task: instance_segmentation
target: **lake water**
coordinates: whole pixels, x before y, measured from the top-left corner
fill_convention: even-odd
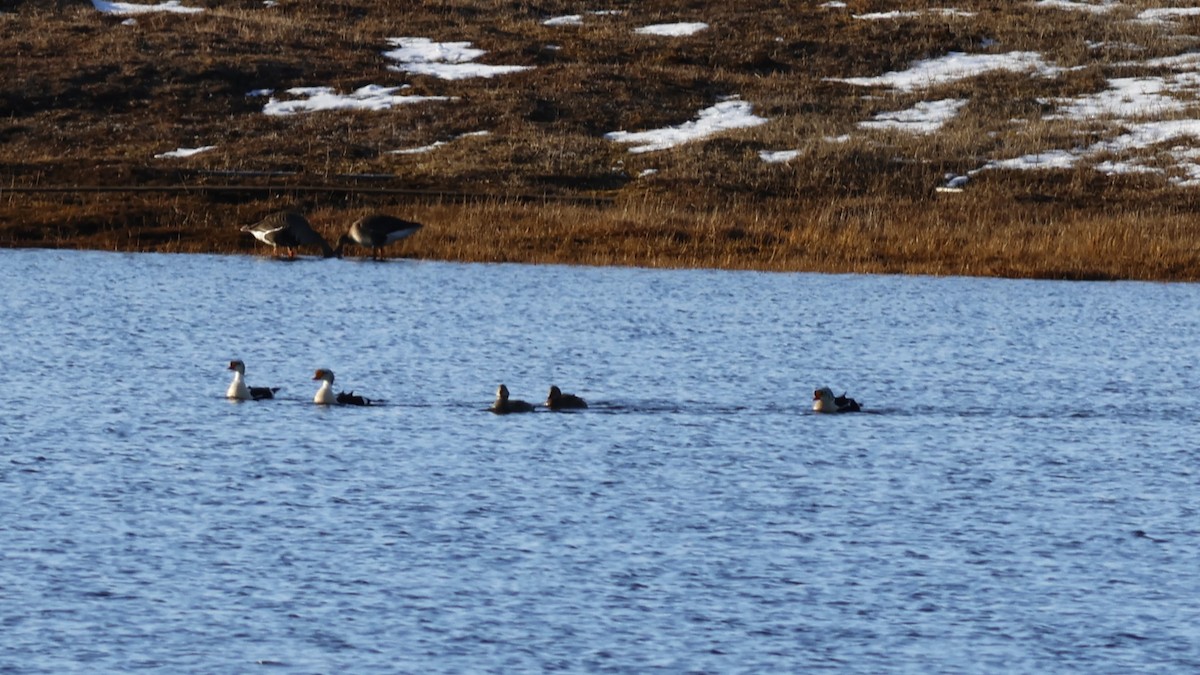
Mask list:
[[[1200,390],[1197,369],[1200,285],[1096,283],[317,260],[25,250],[0,252],[0,358],[9,392],[0,419],[0,671],[38,673],[156,670],[164,672],[617,672],[1182,672],[1200,669]],[[501,381],[519,398],[541,402],[552,383],[589,400],[586,412],[494,416],[484,411]],[[384,402],[366,408],[314,406],[313,371],[331,367],[343,388]],[[283,387],[277,400],[239,403],[223,399],[233,357],[246,361],[248,384]],[[863,414],[824,416],[810,412],[812,390],[820,384],[847,391],[866,407]]]

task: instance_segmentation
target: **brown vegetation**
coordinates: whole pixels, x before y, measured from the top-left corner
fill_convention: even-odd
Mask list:
[[[986,160],[1077,145],[1087,126],[1048,118],[1047,97],[1101,92],[1108,77],[1139,74],[1122,60],[1177,54],[1181,48],[1166,29],[1127,20],[1138,4],[1104,15],[1036,9],[1031,2],[953,2],[976,17],[925,15],[894,21],[861,21],[850,14],[890,9],[899,4],[850,0],[848,11],[833,11],[816,2],[738,2],[450,0],[399,3],[365,0],[335,3],[190,0],[204,14],[146,14],[129,26],[83,2],[11,2],[0,23],[0,246],[69,247],[192,252],[254,252],[262,247],[238,228],[282,208],[301,210],[332,239],[367,211],[382,211],[427,224],[425,230],[389,250],[389,254],[449,260],[1104,279],[1200,279],[1194,192],[1151,173],[1109,177],[1086,165],[1060,171],[985,171],[963,193],[936,193],[946,174],[977,170]],[[828,78],[878,75],[949,51],[981,51],[990,40],[1077,69],[1051,79],[998,73],[914,93],[853,87]],[[386,39],[406,36],[473,43],[488,52],[482,62],[536,67],[498,78],[449,81],[390,71]],[[329,112],[269,117],[251,90],[327,86],[346,92],[370,84],[412,86],[406,93],[456,97],[376,112]],[[749,101],[771,123],[640,155],[602,138],[606,132],[677,126],[726,95]],[[922,100],[954,97],[970,101],[941,134],[925,135],[862,131],[855,125],[882,110],[899,110]],[[684,39],[634,35],[639,25],[702,20],[712,28]],[[216,149],[187,158],[157,159],[159,152],[210,145]],[[765,163],[758,151],[799,149],[791,163]],[[587,15],[582,26],[545,26],[543,20],[569,14]],[[394,154],[393,150],[447,143],[423,154]],[[1200,21],[1190,19],[1180,29],[1200,31]]]

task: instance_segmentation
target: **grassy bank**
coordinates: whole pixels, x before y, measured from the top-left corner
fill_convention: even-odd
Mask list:
[[[1183,147],[1196,143],[1188,133],[1130,147],[1113,143],[1148,120],[1188,121],[1197,107],[1180,66],[1160,60],[1188,53],[1200,24],[1194,16],[1149,23],[1143,13],[1157,3],[1128,3],[1105,13],[1053,10],[1027,3],[955,2],[957,12],[868,17],[902,3],[854,2],[837,9],[819,3],[517,2],[446,0],[410,7],[369,0],[326,6],[284,1],[268,8],[258,1],[211,3],[203,14],[140,14],[131,26],[84,3],[20,2],[0,17],[0,120],[0,245],[198,252],[255,252],[259,245],[237,229],[283,207],[302,211],[331,239],[362,214],[379,210],[426,223],[426,229],[389,253],[428,259],[1064,278],[1200,279],[1194,188]],[[467,42],[486,52],[479,62],[529,67],[503,76],[453,79],[401,71],[386,53],[389,38],[407,36]],[[989,54],[1034,53],[1054,65],[1053,73],[999,70],[914,88],[847,83],[955,52]],[[729,96],[750,103],[763,122],[646,153],[605,138],[607,132],[679,128]],[[345,94],[369,85],[407,86],[397,94],[439,98],[383,109],[265,114],[266,102],[293,100],[288,88],[322,86]],[[1069,114],[1071,107],[1131,80],[1165,83],[1172,103],[1132,114]],[[933,132],[864,124],[930,101],[957,100],[958,112]],[[1016,169],[1002,161],[1094,147],[1064,168]],[[641,35],[639,26],[704,21],[705,29],[683,36]],[[938,191],[952,174],[971,177],[961,192]],[[185,157],[164,156],[176,149],[211,148]],[[786,161],[766,161],[764,153],[793,152]],[[546,20],[579,16],[567,26]]]

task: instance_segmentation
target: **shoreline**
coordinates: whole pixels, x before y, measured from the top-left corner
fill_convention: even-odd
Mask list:
[[[1174,209],[1138,213],[1138,217],[1063,210],[1042,204],[1002,210],[968,199],[925,199],[901,201],[884,197],[797,205],[793,202],[757,203],[753,210],[736,205],[676,208],[664,203],[618,201],[607,207],[491,201],[477,204],[416,203],[360,204],[339,208],[293,199],[223,205],[199,196],[101,195],[85,200],[20,199],[10,193],[0,206],[0,247],[184,253],[267,255],[270,249],[239,229],[277,210],[300,210],[328,241],[335,241],[351,221],[374,211],[423,222],[422,232],[384,249],[385,257],[468,263],[511,263],[844,274],[896,274],[1054,280],[1200,282],[1200,247],[1194,241],[1190,214]],[[316,249],[300,249],[300,255],[313,255]]]

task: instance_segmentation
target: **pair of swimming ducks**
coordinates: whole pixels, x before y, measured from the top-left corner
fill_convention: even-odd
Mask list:
[[[323,381],[313,399],[315,404],[328,405],[338,404],[366,406],[371,404],[371,400],[353,393],[342,392],[334,394],[332,386],[335,380],[333,371],[326,369],[318,369],[312,379]],[[239,400],[255,400],[272,399],[279,387],[249,387],[244,380],[245,366],[242,360],[232,360],[227,369],[235,372],[226,394],[227,398]],[[536,408],[528,402],[510,398],[509,390],[503,383],[497,388],[496,399],[489,411],[500,414],[531,412]],[[544,406],[551,410],[584,409],[588,406],[582,398],[573,394],[565,394],[556,386],[551,386]]]
[[[535,412],[536,406],[526,401],[511,398],[510,393],[505,384],[500,384],[497,389],[495,402],[488,410],[496,414]],[[584,399],[574,394],[564,393],[556,386],[551,386],[544,406],[553,411],[576,409],[584,409],[588,407]]]
[[[370,399],[354,394],[353,391],[334,394],[332,387],[334,380],[334,372],[327,369],[318,369],[312,379],[323,381],[314,398],[314,403],[325,405],[339,404],[346,405],[358,405],[363,406],[372,404]],[[275,387],[248,387],[244,379],[245,365],[241,360],[232,360],[229,365],[228,370],[234,371],[234,377],[227,390],[226,397],[230,399],[241,400],[255,400],[272,399],[279,388]]]

